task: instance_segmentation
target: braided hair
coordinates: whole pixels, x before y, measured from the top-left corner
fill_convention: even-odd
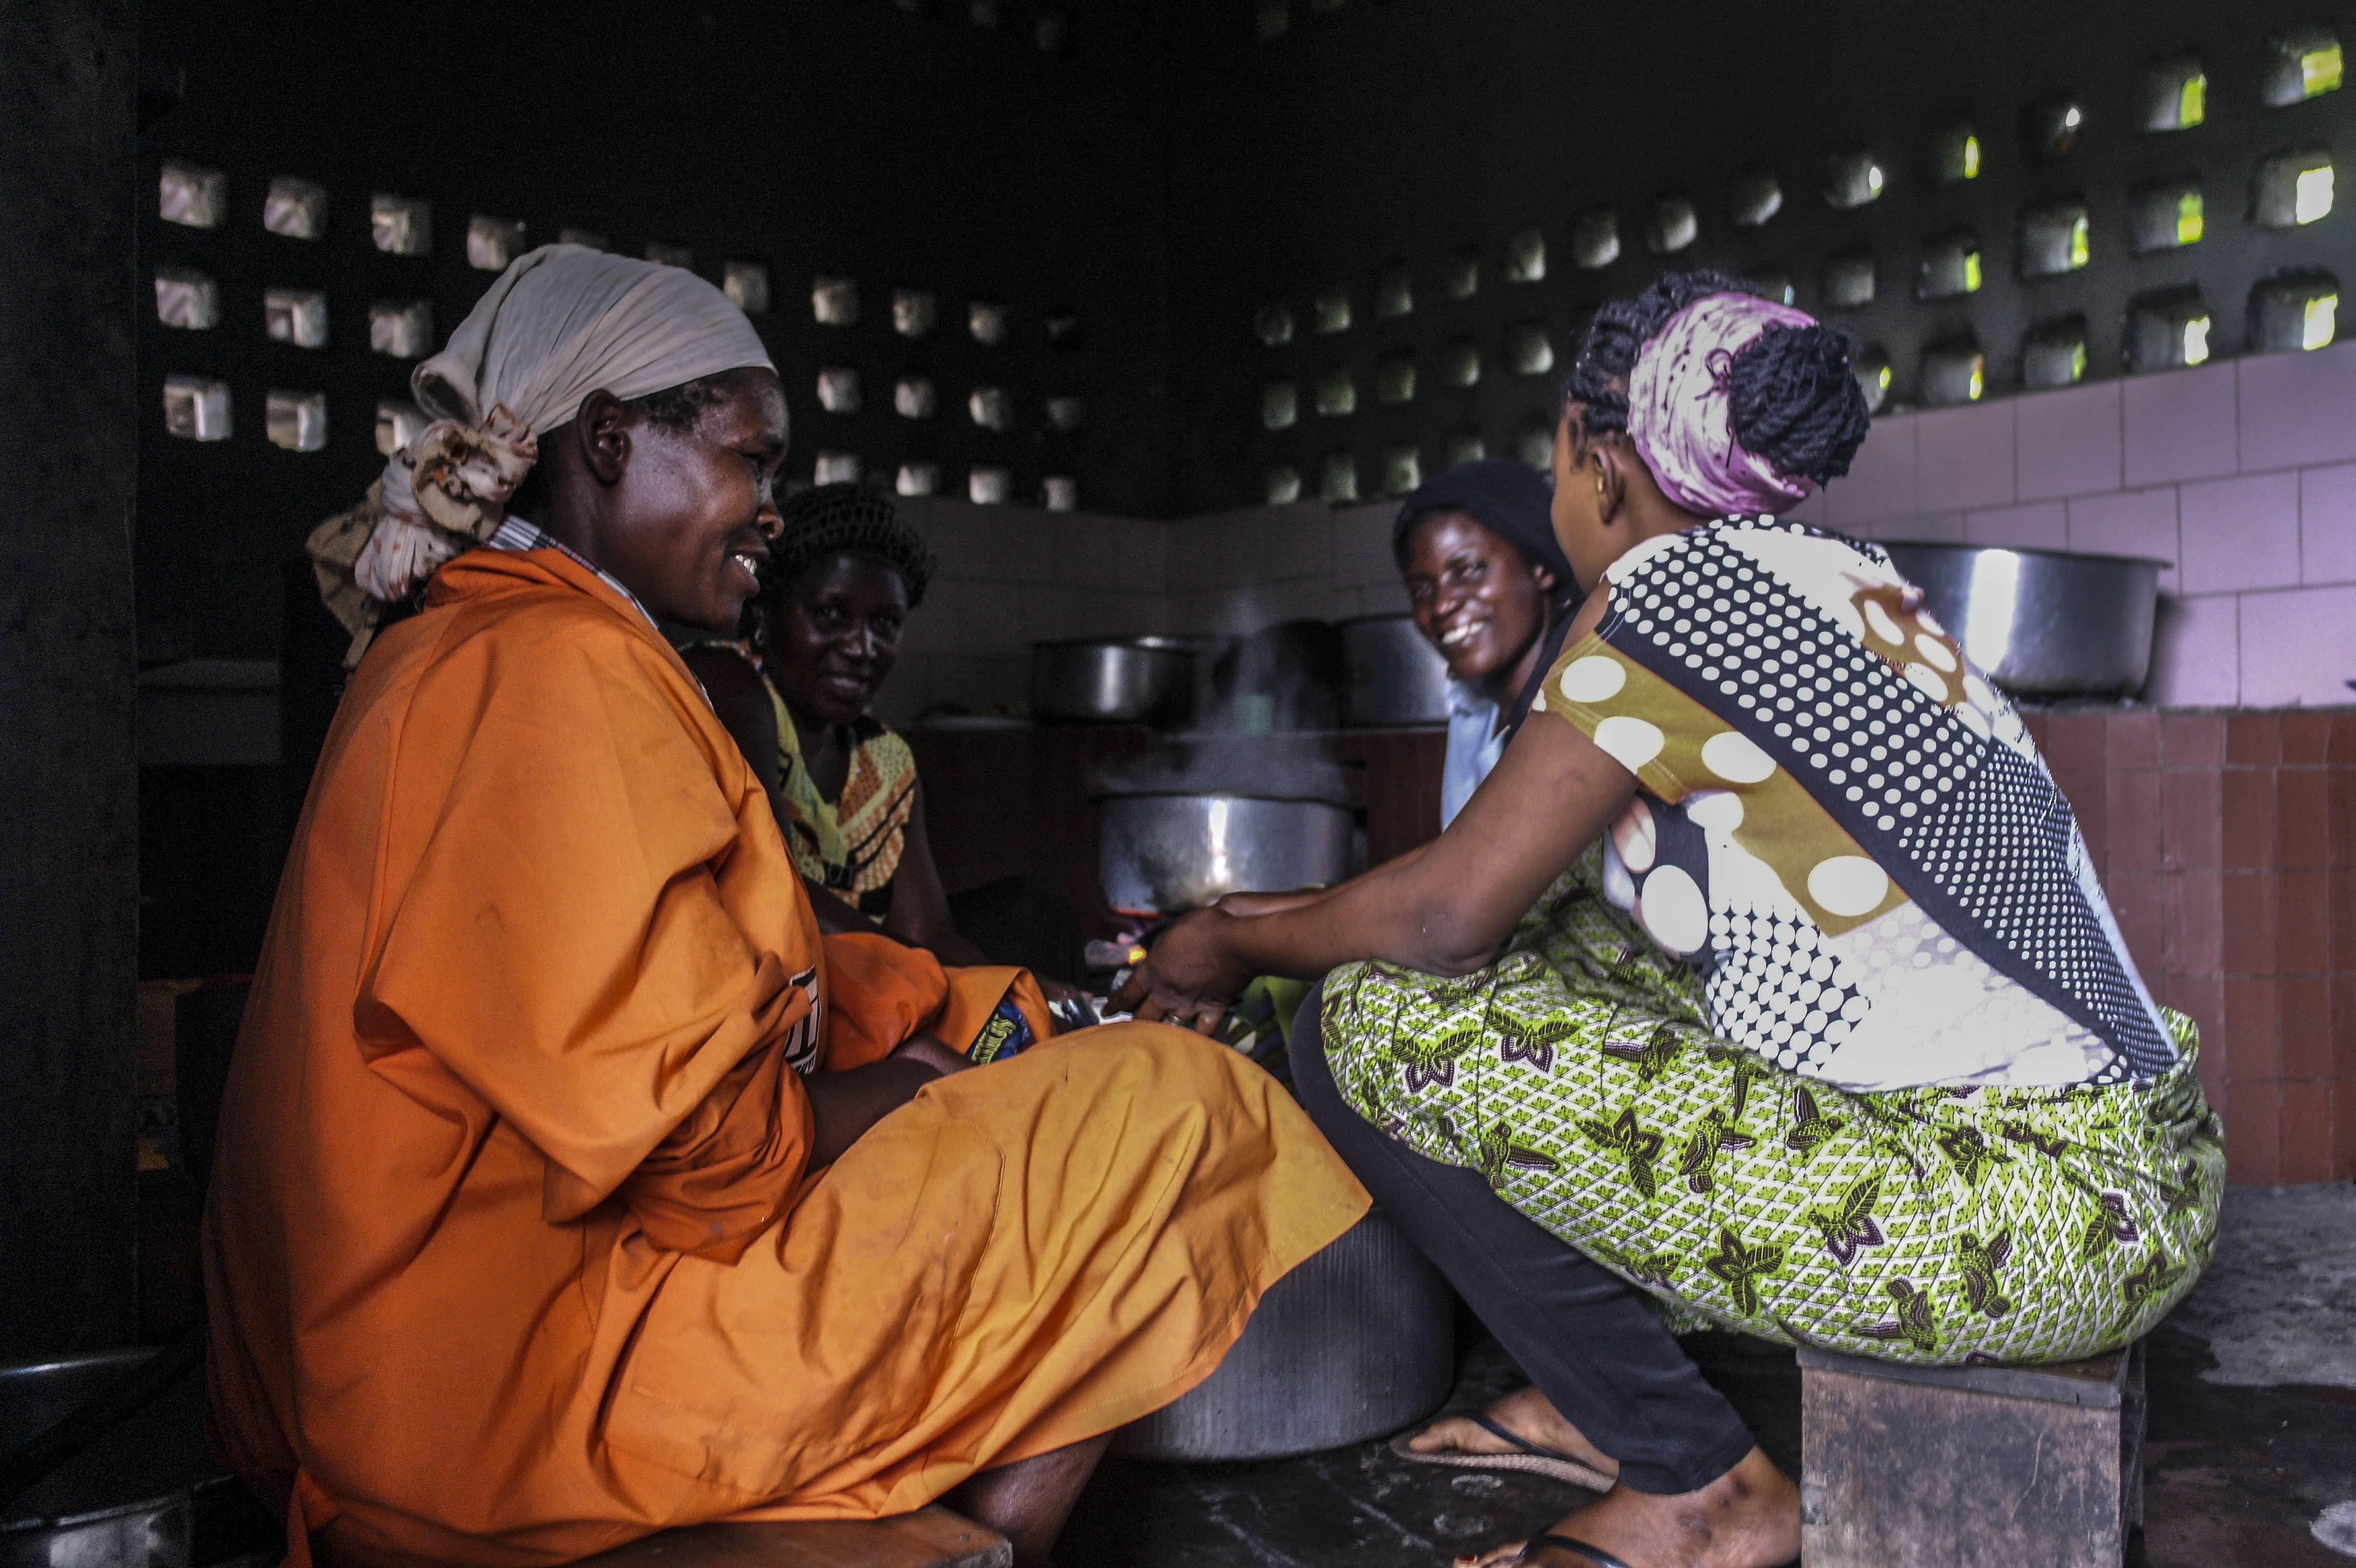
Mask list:
[[[837,554],[849,553],[874,558],[900,575],[911,610],[920,603],[937,564],[935,554],[920,535],[902,519],[890,498],[855,483],[841,482],[817,486],[787,499],[780,507],[782,523],[773,547],[762,595],[764,601],[780,600],[790,582],[818,563]]]
[[[1822,482],[1848,473],[1851,459],[1869,431],[1870,415],[1853,370],[1854,347],[1846,333],[1813,322],[1804,326],[1772,326],[1732,357],[1727,376],[1732,434],[1740,446],[1787,476]],[[1756,286],[1708,270],[1663,274],[1636,296],[1601,306],[1565,379],[1565,404],[1580,403],[1582,427],[1591,435],[1628,429],[1627,388],[1639,351],[1672,317],[1703,297],[1727,293],[1762,294]]]

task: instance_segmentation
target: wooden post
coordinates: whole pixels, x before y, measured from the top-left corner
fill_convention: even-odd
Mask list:
[[[1921,1368],[1802,1348],[1804,1435],[1802,1498],[1804,1561],[1813,1568],[2013,1568],[2030,1562],[2051,1568],[2119,1568],[2130,1531],[2141,1524],[2141,1448],[2144,1423],[2143,1346],[2080,1362],[2041,1367]]]
[[[134,1303],[137,789],[134,748],[131,519],[136,465],[135,33],[134,0],[17,0],[0,8],[0,1360],[120,1344],[131,1334]]]

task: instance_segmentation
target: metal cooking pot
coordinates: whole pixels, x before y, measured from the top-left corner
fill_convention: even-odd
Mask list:
[[[220,1472],[204,1447],[201,1377],[190,1376],[18,1497],[0,1518],[0,1568],[186,1568],[191,1559],[192,1524],[191,1484]],[[45,1432],[156,1355],[152,1349],[134,1348],[0,1368],[0,1452],[10,1452]]]
[[[1348,875],[1354,821],[1350,809],[1326,800],[1271,799],[1227,794],[1139,793],[1109,796],[1100,802],[1099,878],[1106,903],[1117,910],[1173,914],[1208,906],[1230,891],[1280,891],[1340,882]]]
[[[1408,614],[1358,618],[1340,623],[1344,673],[1341,723],[1348,729],[1441,725],[1449,721],[1448,687],[1450,679],[1445,660],[1420,632]]]
[[[1372,1209],[1359,1223],[1269,1288],[1240,1337],[1213,1375],[1180,1399],[1116,1433],[1110,1451],[1121,1456],[1164,1460],[1232,1460],[1269,1458],[1341,1447],[1397,1430],[1431,1412],[1448,1397],[1454,1377],[1452,1292],[1439,1272],[1380,1209]]]
[[[1885,546],[1898,569],[1923,590],[1928,611],[1961,643],[1968,659],[1997,685],[2014,693],[2037,696],[2135,693],[2144,685],[2150,664],[2158,575],[2169,563],[2149,558],[1895,542]]]
[[[1184,722],[1192,711],[1195,658],[1194,649],[1178,640],[1155,636],[1039,642],[1032,644],[1030,702],[1033,717],[1048,721],[1173,725]]]

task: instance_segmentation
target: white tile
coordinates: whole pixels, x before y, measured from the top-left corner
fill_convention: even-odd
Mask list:
[[[1916,425],[1920,415],[1894,415],[1874,420],[1870,433],[1852,462],[1850,473],[1829,482],[1823,490],[1826,514],[1832,527],[1849,531],[1879,520],[1910,515],[1916,511]]]
[[[2106,381],[2080,386],[2024,395],[2014,399],[2017,494],[2021,500],[2037,500],[2117,489],[2123,481],[2121,382]]]
[[[2249,356],[2236,362],[2240,381],[2240,467],[2245,471],[2356,458],[2356,340],[2307,352],[2286,352]]]
[[[1040,508],[1000,505],[981,506],[961,499],[937,496],[897,499],[902,514],[926,538],[942,560],[944,572],[970,580],[1033,583],[1055,582],[1064,575],[1057,550],[1056,526],[1065,517]]]
[[[1159,521],[1087,513],[1061,513],[1055,515],[1055,557],[1060,580],[1070,585],[1159,593],[1165,589],[1167,524]]]
[[[1398,569],[1391,547],[1393,523],[1398,509],[1396,505],[1336,508],[1330,518],[1334,582],[1352,586],[1364,586],[1398,578]]]
[[[2002,506],[2014,500],[2013,407],[2010,399],[1965,406],[1928,411],[1916,415],[1917,509],[1927,511]]]
[[[1266,580],[1191,591],[1173,596],[1173,630],[1194,635],[1243,635],[1281,621],[1299,618],[1333,619],[1335,597],[1331,585],[1323,579]]]
[[[1168,611],[1167,626],[1171,634],[1183,636],[1210,636],[1229,634],[1218,620],[1227,603],[1226,591],[1217,587],[1174,591],[1165,596]]]
[[[2129,377],[2123,380],[2124,482],[2130,487],[2233,473],[2239,466],[2235,416],[2236,396],[2235,366],[2231,362]]]
[[[2240,598],[2233,594],[2187,599],[2163,595],[2156,621],[2151,670],[2141,697],[2148,704],[2170,706],[2232,706],[2240,702]]]
[[[1822,528],[1830,527],[1825,492],[1819,489],[1812,492],[1801,501],[1783,510],[1782,516]]]
[[[1355,613],[1362,616],[1408,614],[1412,609],[1405,584],[1395,575],[1389,582],[1368,585],[1362,588]]]
[[[961,649],[961,605],[965,585],[959,579],[937,573],[927,585],[925,598],[911,613],[903,628],[898,652],[903,663],[914,657],[954,653]]]
[[[1057,554],[1057,527],[1063,516],[1039,508],[1001,505],[972,508],[981,514],[980,526],[990,551],[991,575],[1002,582],[1046,584],[1061,581],[1065,573]]]
[[[1015,657],[1034,643],[1045,643],[1072,635],[1076,599],[1087,591],[1062,591],[1021,582],[969,582],[958,612],[958,651],[972,657]]]
[[[2301,582],[2307,584],[2356,583],[2356,464],[2309,468],[2300,475]]]
[[[1280,506],[1267,506],[1192,519],[1174,525],[1170,538],[1168,580],[1173,592],[1275,579],[1316,578],[1322,585],[1333,575],[1330,508],[1319,502]]]
[[[2069,549],[2075,553],[2152,557],[2170,564],[2158,581],[2164,595],[2179,591],[2178,562],[2181,554],[2178,514],[2178,489],[2172,485],[2142,489],[2077,498],[2069,502]]]
[[[927,701],[934,703],[953,703],[973,710],[1018,707],[1027,702],[1028,654],[933,660]]]
[[[1160,634],[1169,632],[1170,603],[1167,595],[1115,588],[1078,590],[1070,603],[1069,635],[1076,637],[1105,637]]]
[[[2255,707],[2341,705],[2356,700],[2347,682],[2356,677],[2356,586],[2328,586],[2243,596],[2241,703]]]
[[[1870,537],[1879,542],[1965,542],[1965,518],[1960,512],[1894,518],[1874,525]]]
[[[2019,549],[2061,550],[2067,549],[2067,514],[2064,503],[2055,500],[1968,512],[1965,517],[1964,538],[1967,543]]]
[[[2182,555],[2179,565],[2182,590],[2189,595],[2292,586],[2299,583],[2298,475],[2282,471],[2180,486],[2179,513]]]
[[[927,542],[939,561],[938,574],[971,579],[991,575],[992,550],[978,514],[983,510],[941,498],[910,497],[898,499],[896,504],[902,517]]]

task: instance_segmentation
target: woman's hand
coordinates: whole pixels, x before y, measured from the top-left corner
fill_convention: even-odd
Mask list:
[[[1215,907],[1183,917],[1163,932],[1111,1000],[1111,1007],[1130,1012],[1139,1021],[1169,1022],[1209,1036],[1217,1028],[1234,997],[1249,983],[1251,973],[1231,957],[1226,937],[1240,918]]]

